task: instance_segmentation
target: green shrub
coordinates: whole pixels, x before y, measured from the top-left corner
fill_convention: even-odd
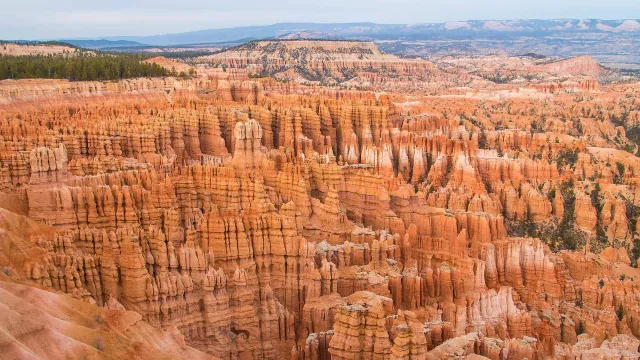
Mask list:
[[[624,309],[622,305],[623,304],[620,304],[616,312],[617,317],[619,321],[623,321],[621,320],[623,319],[625,314]]]
[[[564,168],[568,164],[573,170],[578,160],[578,149],[563,149],[559,151],[558,156],[556,160],[558,168],[560,169]]]
[[[539,120],[533,120],[530,125],[531,125],[531,132],[534,133],[543,133],[546,120],[545,121],[544,117]]]
[[[615,174],[613,180],[615,184],[622,184],[622,183],[624,179],[625,171],[626,169],[624,164],[619,162],[616,162],[617,172],[617,174]]]
[[[487,138],[484,129],[482,129],[478,137],[479,148],[482,149],[487,149]]]
[[[594,188],[591,192],[590,194],[591,202],[593,206],[596,210],[597,211],[597,215],[599,216],[602,210],[601,200],[600,193],[600,184],[596,183]]]

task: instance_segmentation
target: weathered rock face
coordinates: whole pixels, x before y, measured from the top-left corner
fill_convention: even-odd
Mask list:
[[[163,330],[144,323],[138,313],[126,310],[114,300],[108,305],[102,308],[77,299],[24,285],[0,281],[0,298],[3,308],[11,308],[13,311],[3,311],[0,327],[8,340],[2,342],[0,349],[3,358],[23,359],[32,358],[62,359],[77,358],[102,358],[106,357],[121,358],[172,358],[215,359],[217,358],[186,345],[183,335],[173,326]]]
[[[438,69],[432,63],[420,59],[407,59],[383,53],[373,43],[367,42],[343,41],[288,40],[286,41],[259,41],[246,44],[227,51],[201,57],[199,61],[228,69],[242,69],[251,74],[267,75],[279,80],[292,81],[310,84],[340,84],[353,86],[386,88],[414,83],[442,81],[449,77]]]
[[[532,72],[543,72],[558,76],[583,76],[598,77],[607,71],[601,66],[590,56],[581,56],[550,63],[531,67],[526,70]]]
[[[371,293],[353,293],[347,300],[347,304],[342,306],[339,310],[335,320],[334,333],[329,344],[329,349],[332,359],[354,359],[377,358],[387,358],[391,356],[392,345],[385,327],[385,302],[389,303],[386,307],[390,309],[390,300]]]
[[[174,358],[208,354],[228,359],[441,359],[446,357],[504,359],[635,359],[640,333],[640,290],[636,265],[639,209],[635,199],[640,160],[615,146],[631,144],[620,127],[639,122],[638,110],[625,99],[640,93],[635,85],[614,85],[583,97],[561,92],[545,93],[544,101],[535,96],[481,98],[444,87],[429,96],[349,91],[246,78],[255,52],[271,51],[267,42],[239,57],[219,55],[237,70],[222,78],[132,80],[114,83],[20,82],[0,85],[0,277],[56,292],[54,301],[71,297],[105,309],[136,314],[150,335],[167,328],[185,353],[168,345]],[[419,61],[391,59],[366,43],[350,50],[338,43],[306,55],[310,66],[334,74],[364,66],[380,69],[381,75],[417,76],[427,71]],[[274,71],[300,60],[272,58],[265,65]],[[284,50],[297,54],[320,43],[291,43]],[[20,350],[8,340],[6,350]]]

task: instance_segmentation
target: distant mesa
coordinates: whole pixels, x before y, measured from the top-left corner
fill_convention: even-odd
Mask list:
[[[596,26],[598,30],[610,32],[635,32],[640,31],[640,23],[635,20],[625,20],[623,23],[617,26],[614,26],[603,23],[598,23]]]
[[[69,45],[62,44],[40,43],[22,43],[0,42],[0,55],[9,56],[39,55],[55,55],[72,54],[79,50]]]
[[[557,76],[585,76],[597,78],[608,71],[600,65],[590,56],[581,56],[562,60],[542,65],[534,66],[527,69],[530,72],[546,73]]]
[[[447,22],[444,24],[444,28],[448,30],[465,29],[470,29],[471,27],[468,22],[454,21],[452,22]]]
[[[115,48],[122,47],[135,47],[146,46],[146,44],[134,41],[122,40],[113,40],[99,39],[91,40],[69,39],[65,39],[60,41],[79,47],[98,50],[103,49]]]

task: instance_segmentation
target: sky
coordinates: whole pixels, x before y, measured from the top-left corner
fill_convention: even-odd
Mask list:
[[[93,0],[0,0],[0,39],[19,40],[33,40],[75,38],[96,38],[110,36],[142,36],[251,25],[264,25],[282,22],[365,22],[410,24],[468,20],[545,19],[567,18],[640,19],[640,0],[448,0],[444,1],[420,0],[260,0]]]

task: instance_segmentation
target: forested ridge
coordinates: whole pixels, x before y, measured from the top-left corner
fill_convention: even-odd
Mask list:
[[[157,64],[142,62],[148,57],[138,54],[77,53],[75,56],[55,55],[0,56],[0,79],[31,79],[35,78],[66,79],[73,81],[114,80],[138,77],[150,77],[177,76],[176,72],[172,69],[167,69]]]

